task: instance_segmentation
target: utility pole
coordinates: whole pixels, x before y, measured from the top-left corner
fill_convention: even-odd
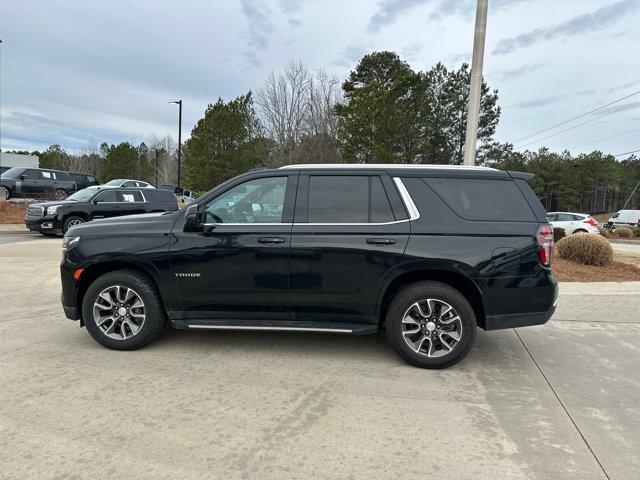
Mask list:
[[[179,188],[181,184],[181,133],[182,111],[182,99],[177,101],[173,101],[168,103],[179,105],[179,117],[178,140],[178,158],[177,187]]]
[[[471,166],[475,165],[476,145],[481,95],[482,77],[486,31],[488,8],[488,0],[478,0],[477,4],[473,50],[469,101],[468,108],[464,158],[464,166]]]

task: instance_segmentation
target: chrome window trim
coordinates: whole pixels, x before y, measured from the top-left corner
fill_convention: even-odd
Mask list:
[[[371,223],[310,223],[304,222],[282,223],[204,223],[203,226],[216,226],[220,225],[235,226],[257,225],[258,226],[346,226],[380,226],[398,224],[413,221],[420,218],[420,213],[412,198],[401,179],[398,177],[392,177],[400,194],[402,200],[409,214],[409,219],[396,220],[391,222]]]
[[[278,331],[304,331],[336,333],[353,333],[352,329],[317,328],[294,327],[262,326],[243,326],[221,325],[212,325],[190,324],[187,326],[191,329],[207,329],[230,330],[255,330]]]
[[[393,177],[394,182],[398,189],[401,196],[402,200],[406,207],[409,214],[409,220],[412,221],[416,220],[420,218],[420,213],[412,198],[401,179],[398,177]]]

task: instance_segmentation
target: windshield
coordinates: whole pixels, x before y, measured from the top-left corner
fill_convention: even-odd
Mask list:
[[[122,179],[114,179],[110,181],[104,184],[104,185],[109,186],[119,186],[126,180]]]
[[[67,196],[67,200],[76,201],[87,201],[91,199],[99,190],[98,188],[93,188],[89,187],[91,188],[86,188],[78,191],[68,197]]]
[[[25,169],[23,168],[13,167],[1,174],[2,179],[3,178],[16,179],[20,176],[19,175],[23,173]]]

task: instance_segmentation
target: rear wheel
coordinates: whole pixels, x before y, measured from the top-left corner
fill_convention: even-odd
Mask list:
[[[101,276],[90,285],[84,297],[82,307],[83,321],[92,337],[99,343],[107,348],[119,350],[133,350],[143,347],[158,337],[166,324],[166,316],[160,296],[151,280],[145,275],[133,270],[117,270]]]
[[[67,233],[68,229],[74,226],[79,225],[85,222],[85,221],[82,217],[76,216],[69,216],[64,220],[63,227],[63,233]]]
[[[448,367],[462,360],[470,350],[475,340],[477,326],[475,314],[470,304],[462,294],[448,285],[437,282],[428,281],[411,284],[399,291],[392,301],[388,309],[386,319],[386,329],[388,340],[397,353],[409,363],[417,367],[434,369]]]
[[[7,200],[11,197],[11,193],[9,189],[8,188],[4,186],[0,186],[0,199]]]
[[[581,229],[577,229],[575,230],[574,230],[572,234],[581,233],[588,233],[587,230]]]
[[[54,194],[56,200],[65,200],[68,196],[67,192],[63,189],[57,189]]]

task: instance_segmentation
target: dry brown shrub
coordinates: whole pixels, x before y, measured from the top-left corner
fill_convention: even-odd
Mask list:
[[[617,227],[614,231],[615,235],[621,238],[630,238],[634,236],[633,231],[631,228],[622,226],[621,227]]]
[[[559,257],[587,265],[603,266],[608,264],[612,261],[613,255],[613,250],[608,240],[599,235],[586,233],[577,233],[560,240],[556,245],[556,251]]]

